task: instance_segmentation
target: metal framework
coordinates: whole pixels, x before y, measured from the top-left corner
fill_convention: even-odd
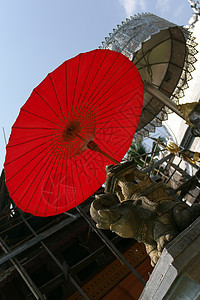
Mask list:
[[[48,299],[45,292],[45,288],[38,287],[34,282],[26,269],[26,262],[30,260],[29,256],[32,250],[40,253],[44,252],[48,254],[50,260],[52,260],[60,271],[57,280],[64,280],[66,284],[70,283],[77,292],[85,299],[90,299],[75,278],[72,270],[79,269],[87,264],[86,260],[91,261],[98,256],[101,252],[106,247],[114,254],[116,258],[131,271],[144,286],[145,280],[141,275],[130,263],[117,248],[114,243],[115,237],[113,240],[109,238],[101,231],[96,228],[87,213],[90,202],[85,203],[69,213],[66,213],[56,217],[52,217],[44,224],[35,230],[34,217],[23,213],[16,208],[9,205],[3,209],[0,215],[0,222],[5,225],[0,228],[0,246],[1,244],[0,266],[4,266],[10,261],[17,272],[18,272],[30,291],[29,295],[27,299]],[[96,233],[103,243],[102,247],[92,253],[86,258],[70,267],[65,260],[61,261],[52,250],[52,244],[48,241],[53,237],[66,230],[69,226],[73,226],[80,218],[84,219],[92,230]],[[139,157],[143,165],[142,170],[150,175],[159,176],[159,179],[173,187],[170,193],[184,201],[188,196],[193,203],[199,196],[199,192],[200,185],[198,179],[199,171],[196,172],[198,168],[195,164],[191,166],[195,175],[191,176],[181,168],[182,158],[178,158],[178,162],[173,161],[175,158],[173,154],[166,155],[158,161],[151,160],[147,166],[147,158],[148,154]],[[11,236],[20,226],[28,228],[28,233],[22,238],[14,240]],[[194,193],[188,190],[188,183],[195,181],[195,187],[198,192]],[[186,184],[187,195],[183,192],[180,196],[180,191],[184,190]],[[180,180],[181,176],[187,179],[183,184]],[[7,219],[11,219],[10,223],[5,224]],[[50,290],[50,285],[46,285]]]
[[[7,224],[6,228],[2,228],[0,235],[0,243],[2,251],[0,258],[0,266],[4,266],[5,263],[11,262],[26,284],[34,298],[32,299],[48,299],[39,287],[38,288],[26,270],[25,266],[26,264],[27,253],[33,251],[31,250],[36,247],[41,250],[39,252],[45,251],[54,262],[60,270],[60,272],[66,283],[70,282],[73,286],[81,295],[85,299],[89,299],[76,280],[75,280],[70,268],[65,261],[61,262],[51,250],[51,243],[46,243],[45,241],[56,235],[60,231],[66,230],[67,227],[72,225],[82,217],[89,225],[92,229],[100,238],[105,245],[115,256],[122,264],[129,268],[130,272],[134,274],[144,286],[146,282],[137,271],[116,247],[112,241],[104,234],[99,230],[95,226],[86,213],[88,210],[88,203],[84,208],[78,207],[71,213],[67,213],[63,214],[58,217],[52,218],[52,222],[36,230],[34,229],[33,222],[34,217],[23,213],[15,207],[7,206],[7,209],[4,209],[0,217],[0,221],[3,222],[12,215],[12,219],[16,219],[14,224]],[[18,238],[14,243],[12,238],[8,240],[9,246],[6,241],[9,234],[16,231],[16,229],[22,225],[27,227],[30,233],[23,238]]]

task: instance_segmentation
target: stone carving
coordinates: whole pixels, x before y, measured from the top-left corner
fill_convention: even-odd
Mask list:
[[[145,174],[138,170],[133,162],[127,162],[123,164],[115,166],[112,165],[107,167],[107,178],[105,186],[105,194],[96,195],[95,199],[91,205],[90,212],[92,219],[96,222],[96,226],[100,229],[110,229],[120,236],[126,238],[133,238],[145,244],[146,250],[150,257],[153,267],[158,260],[165,245],[195,220],[200,214],[200,207],[197,203],[191,207],[184,203],[176,200],[167,194],[163,187],[162,183],[154,183],[147,174]]]

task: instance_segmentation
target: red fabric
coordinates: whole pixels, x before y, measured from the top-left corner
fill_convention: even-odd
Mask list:
[[[7,149],[5,168],[6,183],[10,196],[19,208],[35,215],[44,216],[55,215],[66,211],[81,203],[94,193],[104,182],[106,177],[105,166],[113,163],[100,154],[87,148],[87,142],[94,140],[101,149],[120,161],[128,150],[137,126],[142,108],[143,92],[143,87],[140,75],[133,63],[120,53],[108,50],[95,50],[78,56],[66,61],[50,74],[35,88],[27,101],[21,109],[18,117],[13,126]],[[78,136],[71,135],[74,131]]]

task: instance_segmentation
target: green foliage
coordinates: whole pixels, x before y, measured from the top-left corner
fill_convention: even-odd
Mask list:
[[[144,162],[145,160],[145,165],[149,165],[150,162],[154,162],[158,159],[160,151],[163,150],[164,147],[160,146],[156,141],[153,141],[152,146],[152,148],[148,154],[145,146],[142,141],[139,141],[135,143],[132,143],[128,152],[128,155],[129,159],[134,159],[138,166],[142,167],[144,166]],[[164,146],[166,145],[166,139],[163,137],[159,137],[157,140]]]
[[[142,167],[144,163],[143,162],[142,160],[144,160],[146,156],[146,149],[142,142],[143,141],[139,141],[135,143],[132,143],[128,152],[128,156],[130,159],[134,159],[137,165],[141,166]]]

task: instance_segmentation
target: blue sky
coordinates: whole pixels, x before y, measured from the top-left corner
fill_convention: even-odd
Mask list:
[[[0,28],[1,32],[0,37],[1,41],[0,54],[0,101],[1,105],[0,116],[1,127],[0,136],[0,165],[3,166],[5,154],[5,145],[2,128],[4,127],[7,141],[9,137],[11,128],[19,112],[20,108],[30,95],[33,88],[39,84],[48,73],[52,71],[64,61],[76,55],[81,52],[85,52],[97,48],[108,34],[129,16],[142,12],[151,12],[155,14],[179,25],[186,25],[189,18],[193,15],[188,0],[79,0],[5,0],[7,1],[0,0]]]

